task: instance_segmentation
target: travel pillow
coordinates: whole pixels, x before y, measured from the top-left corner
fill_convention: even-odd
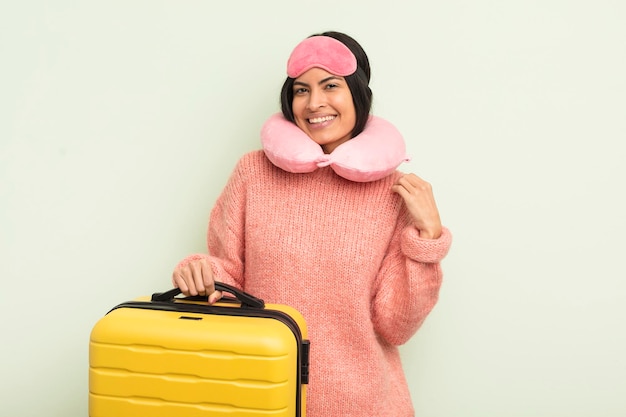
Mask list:
[[[295,124],[285,119],[281,112],[273,115],[266,121],[261,130],[261,140],[265,154],[272,163],[283,170],[293,173],[309,173],[321,167],[329,166],[339,175],[349,180],[357,182],[367,182],[379,180],[394,172],[401,163],[409,160],[402,135],[391,123],[379,117],[370,116],[364,130],[360,134],[336,147],[332,153],[326,155],[320,145],[315,142]]]

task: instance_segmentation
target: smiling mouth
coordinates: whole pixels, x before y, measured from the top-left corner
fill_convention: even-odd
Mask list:
[[[317,124],[322,123],[333,120],[337,117],[335,116],[323,116],[325,117],[319,117],[307,119],[310,124]]]

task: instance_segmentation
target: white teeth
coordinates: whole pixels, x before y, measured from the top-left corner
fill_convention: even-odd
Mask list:
[[[336,117],[334,116],[326,116],[324,117],[313,118],[309,119],[309,121],[312,125],[313,124],[321,123],[327,121],[333,120]]]

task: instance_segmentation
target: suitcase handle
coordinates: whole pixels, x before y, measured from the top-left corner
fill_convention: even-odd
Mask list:
[[[241,307],[264,308],[265,304],[262,299],[255,297],[250,294],[240,290],[233,286],[216,281],[214,284],[217,291],[227,292],[233,294],[237,300],[241,303]],[[178,288],[174,288],[170,290],[162,293],[154,293],[151,298],[152,301],[168,301],[173,302],[175,296],[179,295],[182,291]]]

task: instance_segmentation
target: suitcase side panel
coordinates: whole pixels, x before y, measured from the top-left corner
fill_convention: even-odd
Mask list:
[[[297,362],[298,348],[296,339],[289,329],[277,320],[254,317],[237,317],[129,308],[121,308],[112,311],[98,322],[92,331],[90,343],[90,412],[92,417],[121,417],[143,415],[188,417],[211,411],[210,416],[250,416],[254,415],[295,416],[297,385]]]

